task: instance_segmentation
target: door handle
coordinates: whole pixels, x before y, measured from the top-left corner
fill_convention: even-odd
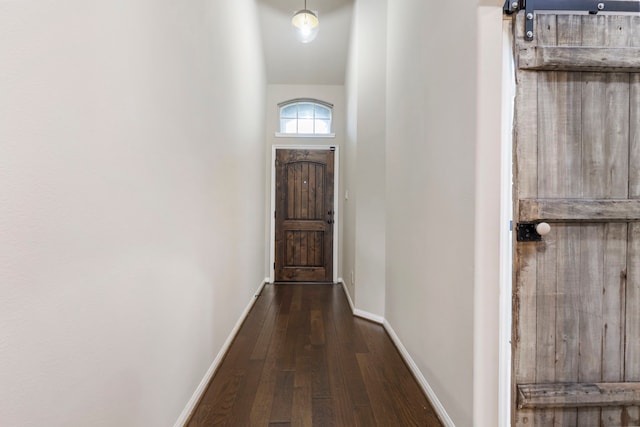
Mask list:
[[[517,236],[516,240],[519,242],[533,242],[542,241],[542,236],[546,235],[552,230],[549,224],[545,222],[536,223],[534,222],[523,222],[517,224],[516,229]]]
[[[551,230],[551,228],[549,224],[545,222],[541,222],[537,224],[536,228],[536,232],[542,236],[544,236],[548,234]]]
[[[330,219],[331,220],[327,220],[328,225],[329,224],[333,224],[334,222],[334,221]]]

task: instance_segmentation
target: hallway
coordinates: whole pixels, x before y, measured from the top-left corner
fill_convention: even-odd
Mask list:
[[[252,417],[262,423],[321,424],[387,424],[403,414],[415,424],[425,425],[423,389],[444,426],[507,426],[510,387],[499,369],[508,365],[508,335],[501,336],[500,302],[510,298],[501,288],[500,238],[509,224],[501,215],[501,171],[502,111],[503,49],[503,1],[426,2],[419,0],[328,0],[308,5],[319,13],[322,29],[312,44],[300,44],[291,34],[291,16],[304,4],[301,0],[161,1],[0,1],[0,293],[0,426],[100,426],[184,427],[199,400],[203,403],[192,425],[228,412],[236,426]],[[315,286],[301,290],[267,287],[257,302],[253,295],[272,278],[272,166],[275,147],[336,147],[334,187],[335,245],[332,279],[345,287],[335,288],[321,299]],[[279,103],[309,98],[333,105],[330,135],[280,135]],[[248,322],[226,362],[236,373],[220,374],[204,401],[201,396],[252,302],[259,319]],[[410,375],[380,326],[361,319],[381,321],[410,364]]]
[[[189,427],[220,426],[369,426],[441,426],[440,422],[388,336],[381,326],[353,316],[341,286],[333,285],[266,285],[257,300],[225,358],[190,420]]]

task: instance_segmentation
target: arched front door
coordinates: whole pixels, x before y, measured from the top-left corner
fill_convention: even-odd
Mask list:
[[[294,281],[329,282],[333,280],[334,203],[334,150],[277,149],[275,164],[276,179],[275,198],[275,281]]]

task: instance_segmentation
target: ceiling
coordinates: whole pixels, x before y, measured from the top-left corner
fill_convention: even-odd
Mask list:
[[[353,0],[307,0],[307,8],[317,12],[320,22],[320,30],[316,39],[308,44],[299,43],[294,36],[291,26],[291,18],[296,11],[304,8],[304,0],[257,0],[266,65],[268,84],[327,84],[340,85],[344,84],[349,42]]]

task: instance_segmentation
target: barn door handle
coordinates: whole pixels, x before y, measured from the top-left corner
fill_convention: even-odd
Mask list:
[[[328,215],[333,215],[334,213],[334,211],[333,210],[329,210],[328,213]]]
[[[516,233],[518,243],[519,242],[534,242],[542,240],[542,236],[546,235],[550,232],[551,228],[549,224],[545,222],[536,223],[532,222],[523,222],[517,224]]]
[[[551,226],[548,223],[544,222],[539,222],[536,227],[536,231],[539,235],[544,236],[548,234],[551,230]]]
[[[330,219],[331,220],[327,220],[328,225],[329,224],[333,224],[334,222],[334,221]]]

